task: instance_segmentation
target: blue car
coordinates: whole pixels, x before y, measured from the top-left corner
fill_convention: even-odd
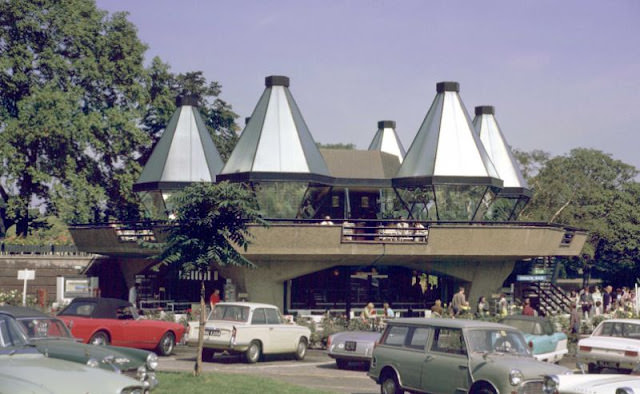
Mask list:
[[[524,335],[526,341],[533,355],[537,360],[555,363],[559,362],[568,352],[567,345],[567,334],[556,331],[552,322],[542,317],[521,315],[510,315],[502,319],[500,323],[511,326],[520,330]]]

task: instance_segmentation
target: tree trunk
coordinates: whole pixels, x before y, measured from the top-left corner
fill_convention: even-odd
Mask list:
[[[204,338],[205,320],[206,316],[205,291],[205,285],[204,280],[201,280],[200,309],[200,320],[198,336],[198,342],[196,363],[194,373],[195,376],[199,376],[202,371],[202,357]]]

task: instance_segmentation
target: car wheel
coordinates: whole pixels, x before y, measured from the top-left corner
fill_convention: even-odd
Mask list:
[[[202,359],[203,361],[207,361],[212,360],[215,354],[215,352],[213,349],[207,348],[203,348],[202,351]]]
[[[157,347],[158,354],[162,356],[168,356],[172,353],[176,343],[174,334],[171,332],[166,332],[162,337]]]
[[[253,341],[249,346],[244,355],[247,362],[250,363],[254,363],[258,362],[261,356],[261,346],[259,342],[255,341]]]
[[[307,350],[307,343],[305,339],[300,339],[299,344],[298,342],[297,348],[295,354],[295,359],[298,360],[303,360],[305,357]]]
[[[602,369],[595,364],[593,363],[589,363],[588,366],[588,373],[591,374],[600,374]]]
[[[471,388],[470,393],[479,394],[497,394],[495,390],[489,385],[485,383],[473,387]]]
[[[94,334],[89,340],[89,344],[101,346],[109,345],[110,343],[109,337],[107,333],[103,331],[99,331]]]
[[[405,391],[400,388],[396,377],[394,373],[386,375],[382,380],[381,385],[381,394],[403,394]]]
[[[336,364],[338,369],[346,369],[348,365],[348,361],[343,359],[336,359]]]

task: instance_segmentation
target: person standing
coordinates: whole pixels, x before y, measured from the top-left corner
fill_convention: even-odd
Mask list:
[[[214,307],[221,299],[219,289],[215,289],[211,295],[210,294],[209,304],[212,311]]]
[[[130,287],[129,292],[129,296],[128,298],[129,302],[137,308],[138,304],[138,297],[137,290],[139,285],[136,281],[133,286]]]
[[[571,333],[574,334],[578,335],[580,331],[580,313],[577,308],[577,305],[574,303],[571,304],[570,321]]]
[[[605,291],[603,295],[603,313],[609,313],[611,308],[612,298],[611,291],[612,293],[612,286],[609,285],[605,287]]]
[[[592,309],[593,315],[598,315],[602,314],[602,305],[603,297],[600,291],[598,286],[595,286],[593,291],[591,295],[592,297],[594,308]]]
[[[502,293],[498,302],[498,309],[497,313],[502,317],[507,316],[508,312],[508,303],[506,299],[506,294]]]
[[[529,298],[526,298],[524,302],[524,304],[522,314],[528,316],[535,316],[535,310],[531,307]]]
[[[456,316],[462,311],[462,307],[466,305],[466,299],[464,293],[464,287],[460,285],[459,290],[456,294],[454,294],[451,304],[454,316]]]
[[[383,304],[383,317],[386,319],[391,319],[395,317],[395,313],[391,307],[390,307],[389,303],[385,302]]]
[[[590,318],[590,314],[593,303],[593,299],[591,295],[588,287],[585,287],[582,292],[580,296],[580,303],[582,311],[584,318],[588,320]]]

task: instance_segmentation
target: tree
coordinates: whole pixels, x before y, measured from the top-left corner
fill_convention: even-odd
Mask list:
[[[238,133],[239,128],[235,122],[238,117],[230,105],[219,97],[221,93],[221,85],[217,82],[207,82],[201,71],[189,72],[177,75],[171,74],[169,65],[155,57],[152,62],[149,71],[150,80],[149,85],[150,102],[142,123],[144,128],[151,137],[152,142],[142,154],[140,158],[140,163],[145,163],[151,152],[152,148],[159,139],[171,116],[176,109],[175,102],[176,97],[183,96],[191,96],[197,99],[200,113],[214,141],[223,160],[227,160],[239,138]]]
[[[221,266],[232,265],[255,267],[237,249],[247,249],[251,237],[248,226],[249,223],[266,224],[256,206],[252,193],[241,185],[229,183],[225,181],[217,184],[199,183],[191,185],[171,197],[174,208],[175,220],[169,227],[167,241],[157,246],[164,249],[158,257],[159,265],[171,265],[185,272],[193,272],[206,273],[212,264]],[[201,371],[205,318],[205,289],[204,278],[201,282],[201,294],[200,301],[201,307],[198,349],[195,374],[199,375]]]
[[[18,235],[28,235],[32,222],[28,209],[36,201],[52,213],[61,215],[72,221],[81,221],[92,215],[97,219],[136,217],[139,208],[130,188],[141,168],[135,164],[138,147],[147,143],[147,137],[137,126],[142,102],[146,100],[143,54],[146,48],[137,37],[136,30],[123,13],[108,14],[97,9],[94,2],[89,0],[56,1],[52,0],[11,0],[0,2],[0,157],[3,162],[0,186],[0,193],[5,201],[5,227],[16,222]],[[58,203],[68,198],[76,201],[94,204],[90,209],[68,210]]]
[[[578,148],[571,151],[569,155],[555,157],[547,160],[545,155],[537,156],[543,158],[536,174],[529,181],[534,188],[532,199],[521,215],[522,219],[535,221],[556,222],[587,230],[589,234],[589,238],[583,249],[580,258],[566,260],[566,268],[574,272],[587,269],[592,266],[596,272],[607,275],[613,279],[621,269],[637,261],[638,241],[632,237],[640,233],[640,223],[634,208],[640,201],[638,183],[634,180],[638,173],[636,168],[613,158],[598,150]]]

